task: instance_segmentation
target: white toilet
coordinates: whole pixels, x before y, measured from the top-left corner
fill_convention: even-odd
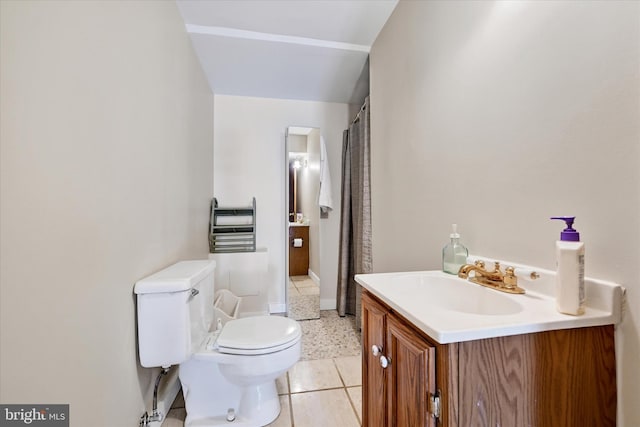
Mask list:
[[[277,316],[257,316],[228,321],[219,332],[215,330],[213,299],[215,260],[180,262],[137,282],[134,289],[137,296],[139,353],[142,367],[166,367],[179,364],[179,377],[182,387],[187,415],[184,427],[211,427],[215,426],[256,427],[267,425],[277,418],[281,408],[274,380],[294,365],[300,359],[301,331],[297,321]]]

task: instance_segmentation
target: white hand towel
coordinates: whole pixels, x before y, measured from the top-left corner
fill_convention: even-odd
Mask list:
[[[333,204],[331,186],[331,181],[327,153],[324,138],[321,136],[320,140],[321,144],[320,178],[320,185],[318,203],[321,209],[325,213],[333,209]]]

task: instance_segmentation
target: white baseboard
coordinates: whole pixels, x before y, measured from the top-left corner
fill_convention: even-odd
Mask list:
[[[309,276],[316,285],[320,286],[320,278],[310,269],[308,269],[308,274]]]
[[[335,299],[320,299],[320,310],[333,310],[337,308]],[[278,314],[286,312],[286,304],[270,303],[269,306],[269,310],[270,314]]]
[[[286,304],[278,303],[270,303],[269,306],[269,311],[271,314],[280,313],[285,313],[286,311]]]
[[[333,310],[337,308],[336,300],[337,299],[334,298],[330,299],[320,299],[320,310]]]
[[[271,313],[269,312],[265,310],[266,311],[253,311],[243,312],[238,315],[238,318],[250,317],[261,316],[269,315]]]

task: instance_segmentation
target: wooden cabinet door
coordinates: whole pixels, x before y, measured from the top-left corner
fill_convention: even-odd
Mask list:
[[[376,302],[364,291],[362,297],[362,328],[363,334],[362,339],[363,343],[362,358],[363,380],[363,400],[362,404],[363,426],[372,427],[382,427],[386,426],[387,409],[386,370],[381,367],[379,359],[380,355],[374,355],[371,346],[375,345],[381,348],[384,355],[387,309]]]
[[[436,427],[436,420],[429,412],[428,404],[431,395],[436,393],[435,359],[436,355],[434,347],[393,315],[387,315],[387,332],[385,353],[391,360],[387,368],[388,418],[387,426],[408,427]]]
[[[308,275],[309,263],[309,226],[289,226],[289,276],[303,276]],[[301,238],[302,240],[302,247],[294,247],[294,239]]]

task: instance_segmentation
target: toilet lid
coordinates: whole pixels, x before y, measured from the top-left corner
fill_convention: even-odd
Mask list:
[[[301,335],[301,330],[298,322],[288,318],[277,316],[255,316],[229,321],[224,326],[217,339],[218,352],[234,354],[264,354],[278,351],[291,346]]]

